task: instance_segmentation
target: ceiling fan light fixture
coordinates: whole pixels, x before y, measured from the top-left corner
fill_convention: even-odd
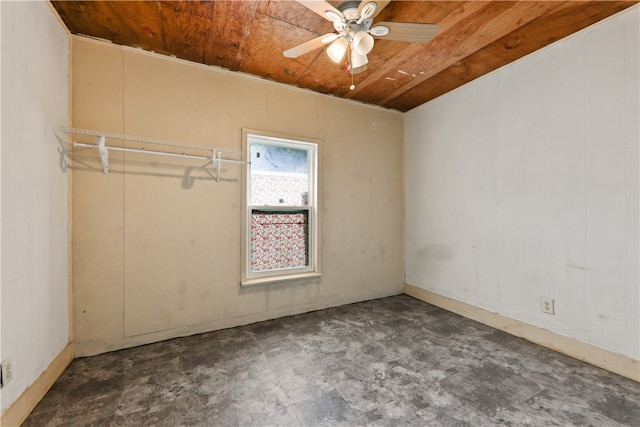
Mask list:
[[[352,50],[351,55],[350,73],[355,74],[359,73],[367,69],[368,59],[366,55],[362,55],[357,52]]]
[[[365,31],[358,31],[353,38],[352,45],[354,50],[360,55],[366,55],[371,52],[374,46],[374,40],[372,36]]]
[[[391,30],[387,27],[382,25],[378,25],[370,29],[370,33],[374,35],[375,36],[379,36],[379,37],[388,35],[390,31]]]
[[[350,71],[351,74],[357,74],[363,72],[368,68],[368,64],[365,64],[359,67],[352,67]]]
[[[344,37],[340,37],[331,44],[327,49],[327,53],[330,59],[335,63],[340,63],[346,52],[348,46],[348,42]]]

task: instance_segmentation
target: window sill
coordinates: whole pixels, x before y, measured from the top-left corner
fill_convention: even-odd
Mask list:
[[[276,283],[291,281],[305,280],[317,278],[321,277],[323,273],[315,272],[310,272],[308,273],[303,273],[286,275],[266,277],[247,279],[241,282],[241,286],[246,287],[250,286],[265,285]]]

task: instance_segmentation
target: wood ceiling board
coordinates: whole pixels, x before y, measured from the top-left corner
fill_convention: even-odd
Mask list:
[[[75,34],[83,34],[112,41],[113,43],[152,50],[161,53],[168,53],[164,47],[162,26],[158,2],[152,1],[147,2],[135,1],[123,1],[119,2],[101,1],[56,1],[52,3],[71,32]]]
[[[394,99],[386,103],[387,107],[405,112],[448,92],[479,77],[527,55],[628,7],[638,2],[608,2],[566,2],[539,20],[532,22],[505,36],[470,56],[435,75]]]
[[[413,44],[408,46],[390,61],[394,66],[387,70],[389,71],[377,81],[361,90],[357,95],[368,98],[372,92],[376,93],[380,92],[379,82],[384,79],[385,82],[383,91],[384,93],[382,97],[378,97],[379,101],[386,98],[390,93],[404,87],[409,84],[419,76],[424,74],[424,70],[430,66],[429,60],[432,60],[432,56],[425,54],[424,48],[420,45]]]
[[[296,44],[296,40],[300,39],[304,33],[308,35],[308,31],[285,22],[270,18],[264,14],[256,13],[250,31],[251,36],[250,41],[246,44],[238,70],[244,72],[284,83],[292,84],[296,82],[317,54],[315,51],[297,58],[287,58],[283,55],[283,51]]]
[[[212,19],[214,16],[214,7],[217,2],[210,0],[192,1],[194,0],[180,0],[176,1],[161,1],[161,4],[173,8],[177,12],[188,12],[194,15]]]
[[[207,40],[210,34],[214,33],[212,19],[193,13],[189,10],[178,10],[170,4],[164,3],[160,3],[164,34],[164,45],[166,50],[173,53],[176,57],[200,63],[204,63],[204,54]]]
[[[213,32],[207,36],[204,53],[204,63],[208,65],[216,65],[234,71],[238,70],[246,44],[251,38],[250,29],[254,20],[258,3],[257,0],[250,1],[218,1],[214,2],[213,19]]]
[[[441,31],[448,30],[448,26],[453,24],[458,21],[460,16],[464,17],[468,14],[467,10],[477,7],[477,2],[459,1],[436,1],[431,3],[430,7],[425,14],[414,12],[414,16],[418,19],[419,22],[427,22],[426,19],[434,18],[434,22],[439,23],[439,27]],[[398,16],[399,21],[403,16]]]
[[[369,55],[369,69],[354,76],[356,90],[350,91],[351,78],[344,73],[344,63],[337,65],[329,60],[323,48],[294,59],[284,58],[283,51],[333,30],[331,23],[296,2],[274,0],[228,1],[162,1],[52,1],[53,5],[71,32],[109,40],[117,44],[131,46],[244,72],[320,92],[358,100],[405,111],[490,71],[638,2],[604,1],[587,2],[521,1],[393,1],[376,17],[375,21],[414,22],[437,23],[439,28],[437,36],[426,45],[377,39],[373,50]],[[331,0],[331,4],[338,7],[343,1]]]
[[[371,99],[371,93],[358,94],[373,85],[375,91],[380,89],[374,87],[387,77],[394,77],[399,70],[401,70],[407,61],[413,58],[423,58],[423,62],[429,59],[426,53],[430,45],[441,36],[439,35],[436,38],[427,44],[405,44],[406,47],[402,50],[399,49],[393,57],[387,60],[373,71],[370,76],[347,95],[347,97],[365,99]],[[440,21],[435,22],[440,26],[439,34],[447,33],[449,29],[454,27],[457,23],[466,21],[470,17],[474,16],[486,6],[483,2],[460,2],[458,7],[454,8]],[[384,41],[387,43],[393,43],[398,47],[400,42]],[[397,5],[393,4],[383,12]],[[388,19],[395,19],[393,16]],[[446,2],[451,6],[451,2]],[[378,48],[374,46],[374,51]]]
[[[411,78],[408,74],[398,73],[396,70],[385,75],[381,75],[377,71],[384,66],[396,56],[401,56],[409,59],[413,51],[411,49],[417,45],[412,43],[381,40],[376,42],[376,46],[369,55],[369,68],[363,73],[356,75],[356,90],[345,92],[345,96],[362,102],[375,104],[377,105],[380,100],[385,98],[388,91],[388,84],[394,84],[398,85],[402,82]],[[362,91],[358,90],[361,84],[368,83],[366,90]]]
[[[393,91],[390,90],[386,98],[379,102],[384,105],[443,70],[458,62],[529,22],[534,21],[562,4],[558,2],[491,2],[479,11],[480,16],[471,16],[438,36],[428,43],[424,53],[413,58],[405,64],[416,77],[412,81]],[[421,65],[426,66],[419,70]]]

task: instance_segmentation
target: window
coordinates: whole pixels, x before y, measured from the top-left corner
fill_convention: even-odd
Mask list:
[[[310,140],[298,140],[244,130],[243,135],[247,160],[243,198],[244,207],[243,230],[244,243],[242,285],[248,285],[315,276],[319,275],[318,254],[317,163],[317,142]]]

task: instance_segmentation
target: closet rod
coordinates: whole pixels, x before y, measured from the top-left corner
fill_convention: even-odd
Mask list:
[[[181,153],[172,153],[153,150],[142,149],[126,148],[104,145],[109,150],[127,152],[134,152],[168,156],[186,158],[203,159],[211,161],[212,160],[216,160],[215,157],[208,156],[192,155]],[[98,145],[94,144],[85,143],[77,142],[73,142],[73,147],[79,147],[98,148]],[[223,162],[243,163],[241,161],[224,159],[220,159]]]

